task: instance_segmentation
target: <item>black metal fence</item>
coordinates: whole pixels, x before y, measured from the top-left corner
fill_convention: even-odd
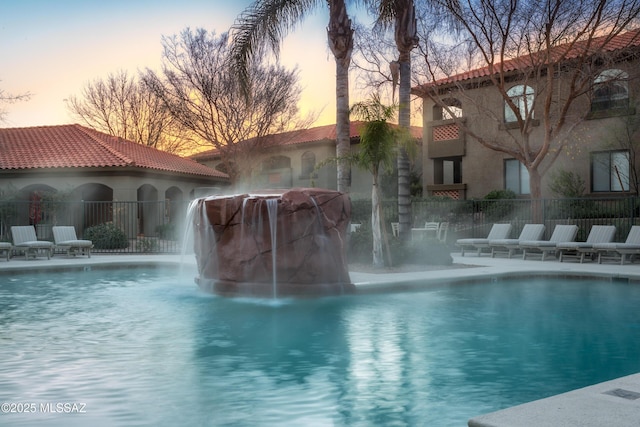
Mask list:
[[[157,202],[44,202],[0,201],[0,241],[11,241],[10,227],[14,225],[34,225],[39,239],[53,241],[52,225],[74,225],[79,238],[91,237],[95,244],[94,253],[180,253],[183,246],[184,228],[188,202],[161,201]],[[623,242],[631,226],[639,223],[637,219],[640,214],[640,197],[622,198],[598,198],[527,200],[484,200],[416,199],[412,201],[413,227],[422,227],[426,221],[449,222],[448,242],[453,243],[457,238],[486,236],[492,224],[508,222],[513,225],[512,237],[517,237],[525,223],[542,223],[546,225],[546,239],[550,236],[556,224],[574,224],[579,226],[578,240],[585,240],[592,225],[598,224],[615,225],[617,229],[616,240]],[[362,223],[371,221],[371,205],[369,201],[353,201],[352,222]],[[397,222],[397,205],[395,201],[386,201],[383,205],[384,222],[391,233],[391,222]]]
[[[101,201],[93,202],[82,201],[72,202],[46,202],[0,201],[0,241],[11,241],[10,227],[16,225],[34,225],[38,239],[53,241],[52,226],[57,225],[73,225],[79,238],[89,238],[94,241],[94,253],[180,253],[182,249],[183,232],[188,202],[161,201],[157,202],[123,202],[117,201],[105,202]]]
[[[494,223],[509,223],[513,225],[512,237],[517,237],[525,223],[541,223],[546,225],[545,238],[549,238],[556,224],[576,224],[579,228],[578,240],[585,240],[592,225],[616,225],[616,241],[624,241],[631,226],[637,224],[640,213],[640,197],[627,197],[625,198],[594,198],[530,200],[526,199],[494,200],[416,199],[412,201],[413,227],[423,227],[425,222],[449,222],[449,232],[446,240],[453,243],[457,238],[474,237],[485,237]],[[355,201],[353,205],[352,222],[369,222],[371,217],[371,204],[367,201]],[[397,209],[396,202],[384,202],[383,209],[384,221],[391,233],[391,222],[397,222]]]

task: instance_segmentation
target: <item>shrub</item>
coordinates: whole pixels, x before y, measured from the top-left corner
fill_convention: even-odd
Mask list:
[[[560,170],[551,174],[551,182],[549,186],[550,189],[553,194],[559,197],[570,198],[578,198],[583,196],[586,188],[585,181],[577,174],[571,171]]]
[[[143,238],[145,237],[138,239],[137,244],[138,250],[141,252],[149,253],[150,252],[157,252],[159,246],[157,240],[156,240],[152,238]]]
[[[510,219],[514,217],[514,211],[516,208],[516,204],[515,200],[518,196],[511,190],[493,190],[486,195],[479,205],[480,209],[485,215],[486,220],[496,222],[506,219]],[[514,202],[504,201],[505,200],[514,200]]]
[[[90,227],[85,230],[83,235],[85,239],[92,241],[95,249],[122,249],[127,248],[129,243],[126,234],[112,223],[105,223]]]

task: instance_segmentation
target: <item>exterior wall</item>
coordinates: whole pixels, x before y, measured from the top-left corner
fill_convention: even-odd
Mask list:
[[[53,172],[49,173],[43,172],[13,173],[2,177],[0,188],[5,189],[11,187],[19,191],[25,188],[35,186],[46,186],[61,192],[72,192],[74,200],[82,200],[82,194],[75,190],[81,187],[85,187],[90,184],[103,185],[113,190],[113,201],[138,201],[138,189],[144,185],[150,185],[157,190],[158,200],[163,200],[169,189],[169,194],[176,194],[176,188],[182,194],[184,200],[189,200],[196,189],[205,186],[216,186],[221,184],[205,178],[199,179],[173,176],[166,174],[141,173],[117,174],[109,170],[103,170],[90,173],[80,173],[73,171],[66,173]]]
[[[78,202],[83,201],[84,211],[78,224],[64,224],[75,225],[78,231],[95,224],[109,221],[118,222],[119,218],[127,218],[126,221],[131,222],[130,218],[137,218],[138,229],[128,229],[131,238],[138,234],[153,235],[160,220],[164,214],[164,223],[177,221],[182,223],[184,215],[184,203],[190,200],[199,187],[221,185],[210,179],[166,174],[154,172],[144,172],[140,170],[118,171],[110,169],[88,171],[73,170],[63,171],[56,170],[47,172],[37,171],[4,173],[0,182],[0,191],[18,191],[19,209],[24,212],[19,216],[24,224],[37,223],[29,219],[30,199],[36,191],[42,191],[59,193],[67,196],[62,202]],[[45,217],[37,226],[40,238],[50,239],[51,218]],[[90,203],[95,202],[168,202],[161,205],[157,203],[141,204],[122,204],[108,211],[110,205]]]
[[[257,154],[252,164],[252,183],[246,186],[247,188],[235,190],[236,192],[272,188],[313,187],[331,189],[335,190],[337,186],[337,169],[335,163],[330,162],[320,168],[311,177],[302,175],[302,155],[310,151],[315,155],[316,165],[329,159],[336,158],[335,140],[324,140],[322,141],[291,145],[286,145]],[[370,198],[371,192],[371,175],[358,169],[354,166],[352,170],[352,186],[350,195],[352,199]],[[274,156],[284,156],[290,159],[290,167],[268,171],[262,171],[262,162]],[[210,158],[205,160],[197,160],[201,163],[214,169],[221,163],[219,159]]]
[[[459,193],[462,199],[482,198],[492,190],[506,189],[504,160],[513,158],[508,155],[486,148],[469,135],[461,134],[458,139],[437,141],[438,135],[434,136],[434,129],[446,125],[452,121],[440,120],[434,113],[435,103],[427,96],[423,100],[423,186],[426,194],[432,195],[438,192],[444,193],[448,190]],[[592,193],[591,188],[591,152],[615,149],[615,139],[614,134],[624,128],[624,121],[630,116],[607,117],[605,113],[601,118],[593,116],[579,122],[569,136],[568,144],[542,179],[542,198],[554,197],[549,188],[554,171],[564,170],[574,172],[584,180],[587,194],[603,196],[622,193]],[[509,132],[518,132],[518,129],[509,129],[504,123],[504,101],[493,87],[481,87],[467,90],[457,96],[461,103],[463,120],[466,126],[489,140],[502,141],[506,140]],[[447,150],[454,151],[462,149],[461,175],[463,183],[452,185],[443,185],[436,183],[435,174],[438,158],[448,157]],[[626,71],[630,74],[629,93],[630,104],[637,98],[638,88],[631,83],[638,74],[635,70],[637,63],[617,64],[615,67]],[[569,117],[582,117],[590,110],[590,102],[588,94],[572,104],[572,110]],[[544,123],[540,122],[534,127],[530,138],[534,147],[539,145],[543,137]],[[631,105],[627,112],[634,115],[638,106]],[[640,159],[636,159],[631,162],[632,167]],[[437,146],[448,143],[449,147]],[[571,127],[574,123],[568,123],[567,128]],[[513,87],[520,83],[512,82]]]

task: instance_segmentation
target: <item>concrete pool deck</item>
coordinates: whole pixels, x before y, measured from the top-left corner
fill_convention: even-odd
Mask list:
[[[517,427],[522,426],[585,427],[606,426],[611,427],[640,425],[640,373],[508,408],[488,414],[478,415],[469,421],[469,427]],[[492,258],[486,255],[479,257],[475,254],[468,254],[464,257],[453,253],[454,268],[433,269],[412,272],[376,273],[351,272],[351,277],[358,293],[383,292],[391,290],[416,289],[443,282],[470,281],[537,275],[565,276],[588,276],[640,283],[640,264],[629,264],[588,262],[581,264],[574,261],[560,263],[555,260],[522,260],[518,258]],[[118,255],[93,254],[91,258],[56,255],[49,260],[45,258],[26,260],[22,257],[14,257],[10,261],[0,260],[0,273],[23,273],[62,269],[78,269],[95,267],[157,265],[184,265],[186,275],[196,272],[194,256],[130,254]]]

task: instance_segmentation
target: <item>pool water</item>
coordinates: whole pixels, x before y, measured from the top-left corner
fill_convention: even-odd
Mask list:
[[[424,292],[320,298],[303,300],[263,301],[220,298],[200,292],[190,277],[180,276],[171,270],[127,270],[0,277],[0,400],[18,409],[18,404],[35,404],[33,413],[0,413],[0,425],[102,426],[463,426],[474,416],[640,371],[640,285],[593,281],[527,280],[439,286]],[[51,410],[58,404],[83,404],[81,413]]]

